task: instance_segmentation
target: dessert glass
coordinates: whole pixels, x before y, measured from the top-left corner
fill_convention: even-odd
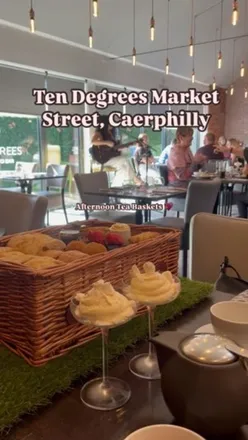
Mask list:
[[[161,376],[156,353],[153,345],[150,339],[153,337],[154,327],[154,315],[156,307],[160,305],[164,305],[174,301],[180,293],[181,289],[181,283],[178,277],[173,276],[174,280],[177,285],[176,293],[163,302],[155,303],[147,301],[148,302],[142,302],[137,303],[137,304],[146,306],[148,315],[149,346],[148,353],[138,355],[132,358],[129,363],[129,368],[132,373],[138,377],[144,379],[151,380],[155,380],[160,379]]]
[[[112,328],[117,327],[128,322],[136,315],[137,308],[134,304],[133,311],[133,315],[124,321],[122,321],[115,325],[103,325],[100,327],[102,339],[102,377],[91,380],[85,383],[80,392],[80,398],[85,405],[93,409],[105,411],[117,409],[123,406],[131,397],[131,390],[128,384],[123,380],[113,377],[108,377],[108,342],[109,330]],[[78,301],[74,298],[71,299],[70,310],[74,319],[83,324],[92,326],[96,326],[95,323],[83,318],[78,318],[75,313],[76,308],[78,305]]]

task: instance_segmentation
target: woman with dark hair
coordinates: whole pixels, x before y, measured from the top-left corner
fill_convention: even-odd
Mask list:
[[[142,180],[137,177],[133,168],[129,160],[121,155],[121,150],[124,146],[126,148],[130,145],[135,143],[135,140],[131,143],[121,147],[118,143],[116,130],[109,124],[108,115],[102,115],[99,119],[99,123],[105,125],[101,128],[96,128],[95,132],[92,138],[92,143],[91,154],[94,160],[103,165],[113,167],[116,171],[116,173],[111,186],[122,186],[125,181],[130,183],[134,183],[140,185],[143,183]]]

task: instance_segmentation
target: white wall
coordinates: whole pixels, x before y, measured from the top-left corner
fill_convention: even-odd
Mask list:
[[[116,60],[112,61],[105,56],[94,52],[71,45],[63,43],[21,30],[17,30],[10,27],[5,27],[0,25],[0,48],[1,64],[7,63],[16,63],[20,65],[33,67],[44,70],[62,73],[80,78],[84,78],[106,83],[119,85],[123,87],[134,88],[141,90],[148,90],[151,88],[168,88],[175,91],[186,90],[192,86],[191,81],[171,76],[167,76],[159,71],[148,69],[144,67],[138,66],[133,67],[132,64],[125,61]],[[207,87],[196,84],[195,85],[198,90],[203,90]]]

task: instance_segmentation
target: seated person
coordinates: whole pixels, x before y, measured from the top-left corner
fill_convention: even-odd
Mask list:
[[[197,151],[196,156],[196,158],[198,154],[203,155],[206,157],[207,161],[214,160],[224,160],[224,154],[216,148],[215,143],[215,135],[212,133],[207,133],[204,138],[204,146],[199,148]]]
[[[142,142],[142,146],[137,145],[136,150],[134,155],[134,159],[137,172],[143,182],[146,182],[146,176],[147,178],[147,184],[151,185],[163,183],[158,170],[155,165],[155,160],[153,155],[151,149],[148,144],[149,140],[147,134],[141,133],[137,139]]]
[[[167,162],[169,157],[170,151],[172,147],[175,143],[175,138],[171,143],[164,148],[159,158],[158,163],[163,165],[167,165]]]
[[[229,149],[231,162],[233,166],[237,167],[235,168],[240,168],[244,166],[245,161],[244,156],[244,149],[242,143],[240,143],[237,139],[233,138],[232,138],[227,141],[227,148]]]
[[[193,139],[193,128],[189,127],[178,127],[176,134],[176,143],[172,146],[167,164],[168,168],[168,176],[169,184],[173,186],[183,187],[187,187],[191,179],[194,169],[195,165],[202,165],[206,160],[205,156],[199,153],[194,157],[190,149],[191,144]]]

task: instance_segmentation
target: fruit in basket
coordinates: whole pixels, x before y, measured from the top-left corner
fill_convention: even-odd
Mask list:
[[[161,233],[148,231],[146,232],[145,232],[132,236],[129,240],[130,243],[138,243],[151,239],[157,238],[161,235],[159,234]]]
[[[106,236],[105,238],[108,245],[117,245],[121,246],[124,245],[124,240],[122,236],[116,233],[109,232]]]
[[[103,231],[97,230],[92,230],[88,231],[87,237],[90,242],[94,242],[104,244],[105,242],[105,235]]]

